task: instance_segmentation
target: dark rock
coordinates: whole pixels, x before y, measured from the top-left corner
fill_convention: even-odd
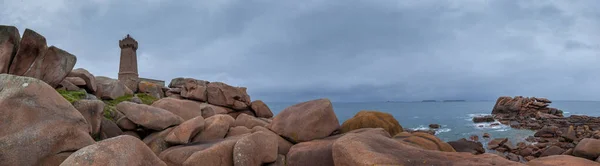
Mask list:
[[[481,154],[485,153],[485,149],[483,147],[482,143],[479,142],[469,141],[463,138],[456,141],[452,141],[448,142],[457,152],[468,152],[474,154]]]
[[[540,157],[544,157],[554,155],[560,155],[565,152],[565,150],[557,146],[551,146],[547,148],[541,153]]]
[[[441,127],[440,126],[439,124],[430,124],[429,127],[433,129],[437,129]]]
[[[484,116],[481,116],[473,117],[473,122],[476,123],[489,122],[493,122],[495,121],[493,117],[494,116],[488,115]]]
[[[12,26],[8,26],[0,25],[0,74],[8,73],[10,65],[14,58],[17,53],[20,40],[20,36],[19,31],[16,27]]]

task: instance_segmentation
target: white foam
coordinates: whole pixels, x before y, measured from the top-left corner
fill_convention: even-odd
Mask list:
[[[442,128],[437,130],[436,131],[436,135],[440,133],[449,132],[452,130],[449,128]]]
[[[564,111],[563,114],[570,114],[570,112]]]
[[[423,125],[418,125],[420,126],[413,128],[409,128],[411,129],[417,131],[415,130],[420,130],[424,131],[431,130],[435,131],[436,135],[440,133],[449,132],[452,130],[449,128],[445,128],[433,129]],[[448,125],[439,125],[442,127],[446,127]]]

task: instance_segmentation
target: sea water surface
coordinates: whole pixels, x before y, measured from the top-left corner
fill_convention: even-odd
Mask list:
[[[472,123],[472,117],[480,115],[489,115],[495,105],[495,101],[486,101],[470,102],[466,102],[394,102],[352,103],[336,102],[332,103],[336,114],[340,124],[352,117],[361,110],[375,110],[389,113],[393,115],[404,128],[419,129],[429,129],[428,124],[440,124],[441,128],[437,130],[436,136],[445,141],[453,141],[462,138],[467,138],[471,135],[477,135],[481,138],[484,133],[489,133],[495,138],[507,137],[515,144],[534,134],[534,131],[513,129],[506,125],[490,126],[491,123]],[[550,104],[550,107],[558,108],[564,111],[564,115],[567,116],[576,114],[592,116],[600,116],[600,102],[594,101],[558,101]],[[297,103],[270,102],[272,103],[267,103],[275,115],[287,107]],[[483,127],[478,126],[483,125]]]

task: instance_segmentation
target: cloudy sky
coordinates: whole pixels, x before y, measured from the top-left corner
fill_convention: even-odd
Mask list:
[[[324,97],[337,101],[372,101],[441,99],[494,100],[499,96],[506,95],[542,96],[557,100],[600,100],[600,13],[598,0],[332,0],[305,0],[301,1],[283,0],[127,0],[0,0],[0,24],[16,25],[22,34],[25,28],[30,28],[45,36],[49,45],[55,45],[79,57],[76,67],[86,68],[95,75],[117,77],[120,51],[117,42],[129,33],[139,42],[138,56],[140,76],[165,80],[177,77],[189,77],[247,87],[252,98],[268,101],[300,101]]]

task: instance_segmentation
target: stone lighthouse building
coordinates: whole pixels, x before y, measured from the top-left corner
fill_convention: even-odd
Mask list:
[[[128,34],[125,38],[119,41],[119,45],[121,49],[120,62],[118,77],[118,80],[125,84],[128,88],[135,92],[138,90],[138,86],[140,81],[145,81],[154,83],[164,87],[165,85],[164,81],[160,80],[151,79],[145,78],[140,78],[138,72],[137,54],[136,52],[138,48],[138,42],[134,39]]]

